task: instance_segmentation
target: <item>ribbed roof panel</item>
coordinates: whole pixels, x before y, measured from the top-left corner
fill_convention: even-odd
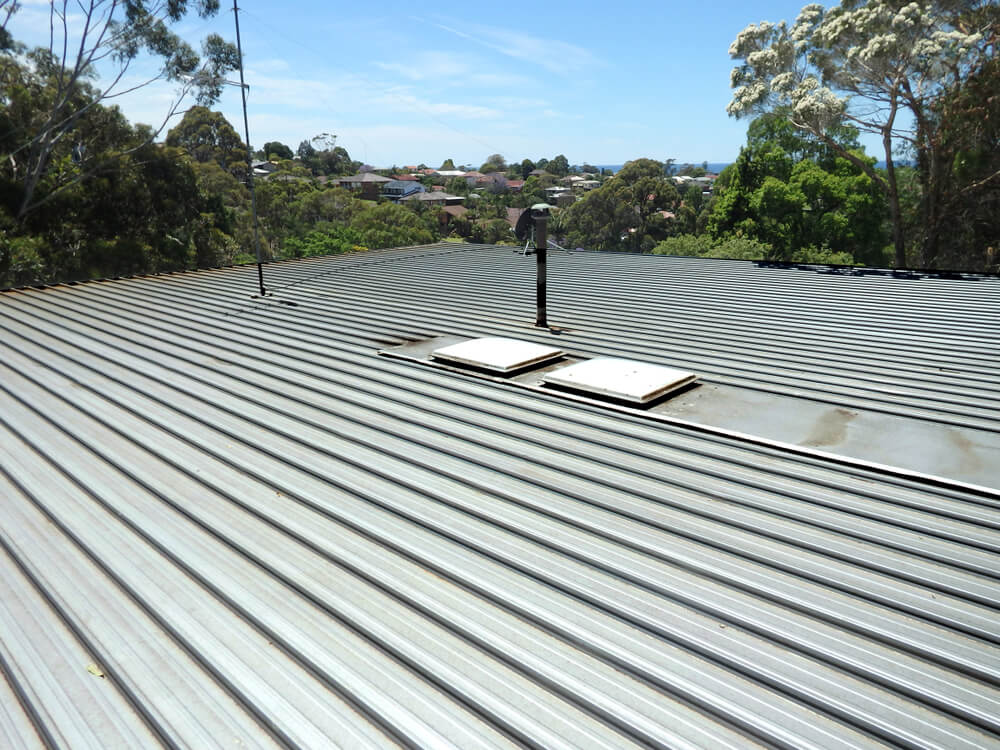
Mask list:
[[[342,746],[747,747],[980,747],[1000,744],[1000,497],[994,490],[915,478],[610,411],[377,355],[379,348],[430,335],[503,335],[552,342],[534,329],[529,263],[506,249],[442,245],[267,266],[264,275],[275,296],[253,300],[255,269],[239,268],[0,294],[0,594],[0,738],[8,745],[123,746]],[[552,320],[569,328],[558,345],[582,354],[619,354],[696,369],[705,377],[778,392],[789,388],[932,420],[995,429],[996,329],[984,312],[997,280],[853,278],[733,263],[575,253],[554,255]],[[937,377],[916,364],[950,352]]]

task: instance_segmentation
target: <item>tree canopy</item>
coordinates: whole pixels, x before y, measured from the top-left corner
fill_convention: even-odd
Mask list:
[[[293,159],[295,155],[291,148],[285,144],[277,141],[272,141],[264,144],[262,151],[262,158],[267,159]]]
[[[231,174],[246,177],[247,147],[238,134],[221,112],[212,111],[206,107],[196,106],[189,109],[178,124],[168,132],[166,140],[167,145],[182,149],[196,161],[201,162],[214,161]]]
[[[507,163],[504,157],[500,154],[494,154],[489,156],[485,162],[481,166],[479,171],[484,173],[499,172],[503,171],[507,169]]]
[[[569,174],[570,166],[567,157],[561,154],[560,154],[547,163],[545,168],[554,175],[562,177]]]
[[[190,94],[201,104],[209,104],[219,97],[226,72],[238,67],[237,49],[214,33],[203,40],[201,56],[172,30],[192,10],[204,18],[218,13],[218,0],[178,0],[150,5],[140,1],[94,0],[87,4],[49,3],[50,25],[49,46],[28,50],[14,40],[11,30],[16,25],[18,2],[6,2],[0,10],[4,31],[0,41],[0,96],[4,105],[6,125],[0,177],[17,190],[18,200],[14,215],[18,221],[52,200],[55,196],[146,144],[152,142]],[[93,127],[94,110],[115,96],[161,79],[178,83],[177,97],[166,106],[161,123],[145,131],[144,141],[117,141],[119,148],[109,148],[100,127]],[[159,69],[148,80],[136,82],[126,77],[132,64],[140,56],[159,61]],[[95,65],[113,66],[113,73],[97,82]]]
[[[920,147],[917,151],[917,177],[921,188],[917,212],[918,222],[916,227],[918,263],[923,267],[1000,271],[1000,57],[995,56],[984,61],[957,85],[947,91],[933,103],[927,116],[930,126],[918,130]]]
[[[762,22],[743,29],[730,48],[730,55],[741,62],[732,72],[733,97],[727,109],[731,115],[741,117],[766,111],[779,112],[798,128],[827,143],[869,176],[886,194],[891,211],[896,265],[906,264],[904,229],[894,157],[901,145],[920,148],[919,128],[929,131],[935,127],[928,114],[934,100],[958,84],[969,71],[993,52],[994,40],[984,33],[998,9],[990,0],[846,0],[828,10],[817,4],[805,5],[794,24]],[[830,131],[848,122],[863,132],[875,133],[882,139],[886,169],[883,175],[873,165],[837,145]],[[900,116],[907,109],[914,123]]]
[[[635,252],[650,250],[671,232],[671,220],[663,215],[664,211],[671,211],[679,205],[680,197],[673,183],[664,177],[663,163],[644,158],[629,162],[613,177],[565,210],[564,223],[567,241],[574,245],[597,250],[629,249]]]
[[[734,164],[727,168],[719,180],[718,195],[708,219],[707,232],[716,240],[738,237],[751,238],[769,247],[765,257],[774,260],[793,260],[802,251],[812,251],[817,258],[823,252],[832,252],[871,265],[883,265],[885,204],[880,191],[865,173],[824,143],[798,137],[785,120],[767,116],[751,125],[747,144]],[[837,146],[847,148],[856,144],[856,133],[848,130]],[[867,159],[861,151],[849,150],[858,159]]]

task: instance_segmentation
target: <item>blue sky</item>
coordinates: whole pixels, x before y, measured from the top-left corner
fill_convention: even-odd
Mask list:
[[[747,123],[728,118],[730,43],[748,23],[794,19],[804,2],[644,2],[525,2],[432,4],[386,0],[378,3],[276,2],[241,0],[240,22],[249,95],[251,139],[255,147],[274,139],[292,146],[321,133],[332,133],[352,157],[379,166],[425,163],[437,167],[445,158],[477,166],[494,152],[514,161],[565,154],[571,163],[616,164],[641,156],[696,162],[733,161],[744,141]],[[132,122],[159,122],[172,95],[172,86],[150,87],[118,101]],[[9,28],[19,40],[38,43],[48,26],[47,4],[28,0]],[[177,31],[191,42],[213,31],[235,40],[232,9],[222,0],[223,8],[215,19],[186,19]],[[239,90],[231,86],[217,106],[242,134]],[[139,65],[131,73],[135,81],[143,71]]]

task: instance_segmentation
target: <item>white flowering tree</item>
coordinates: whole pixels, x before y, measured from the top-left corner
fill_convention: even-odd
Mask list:
[[[904,234],[894,156],[901,150],[920,151],[933,130],[942,126],[931,115],[931,104],[945,92],[959,85],[966,73],[994,50],[995,39],[983,33],[996,6],[995,0],[845,0],[829,10],[818,4],[805,5],[794,24],[761,22],[744,28],[730,47],[730,56],[740,62],[730,76],[734,94],[727,110],[735,118],[766,112],[782,112],[796,128],[830,145],[870,176],[886,194],[892,220],[896,267],[906,265]],[[838,145],[830,132],[841,124],[852,124],[863,132],[878,134],[884,146],[885,174]]]

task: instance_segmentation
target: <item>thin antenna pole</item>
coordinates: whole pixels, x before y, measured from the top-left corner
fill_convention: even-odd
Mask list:
[[[247,101],[246,92],[248,87],[244,81],[243,61],[238,14],[237,0],[233,0],[233,6],[239,62],[239,71],[247,154],[248,184],[251,195],[251,202],[259,288],[259,293],[262,298],[266,292],[263,279],[262,260],[256,204],[254,180],[247,111]]]

